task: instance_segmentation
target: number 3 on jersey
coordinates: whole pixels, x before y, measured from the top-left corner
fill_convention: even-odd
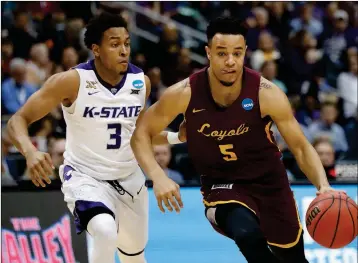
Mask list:
[[[226,161],[236,161],[238,159],[236,154],[233,152],[228,150],[230,150],[234,148],[233,144],[226,144],[224,145],[219,145],[220,151],[224,156],[223,159]]]
[[[112,130],[114,132],[110,133],[110,139],[113,140],[114,140],[114,144],[107,144],[107,149],[119,149],[121,146],[121,124],[119,123],[111,123],[113,124],[108,124],[107,130]]]

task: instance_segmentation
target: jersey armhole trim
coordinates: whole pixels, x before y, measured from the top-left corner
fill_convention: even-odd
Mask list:
[[[74,68],[71,70],[75,70],[77,73],[79,77],[79,85],[77,94],[76,98],[69,107],[65,106],[61,101],[61,106],[63,110],[64,110],[69,114],[74,114],[75,112],[76,106],[76,102],[77,102],[80,91],[81,85],[81,76],[79,72],[79,70],[82,70],[80,69]]]

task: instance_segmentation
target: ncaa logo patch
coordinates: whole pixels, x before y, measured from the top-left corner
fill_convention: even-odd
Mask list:
[[[132,83],[133,87],[137,89],[139,89],[143,88],[144,84],[145,83],[141,80],[134,80]]]
[[[253,100],[249,98],[247,98],[242,101],[242,106],[244,110],[248,111],[253,109],[254,105]]]

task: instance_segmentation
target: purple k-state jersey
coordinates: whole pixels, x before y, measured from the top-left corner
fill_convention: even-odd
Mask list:
[[[277,179],[285,175],[272,173],[273,170],[277,170],[277,166],[283,166],[281,159],[281,153],[276,145],[270,129],[273,120],[269,117],[261,117],[259,101],[260,74],[244,66],[242,91],[233,104],[226,108],[221,108],[215,103],[210,90],[207,67],[190,76],[191,98],[185,116],[187,124],[187,141],[189,154],[197,170],[201,175],[202,184],[241,182],[245,183],[260,182],[277,182]]]

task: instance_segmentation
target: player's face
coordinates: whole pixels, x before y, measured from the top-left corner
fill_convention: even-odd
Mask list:
[[[119,74],[123,74],[127,71],[129,58],[130,54],[130,40],[129,35],[126,29],[122,27],[118,27],[114,28],[110,28],[104,32],[102,41],[98,49],[99,57],[104,66],[108,69],[114,71]]]
[[[223,86],[232,86],[236,82],[240,75],[243,69],[245,53],[246,51],[246,43],[244,37],[241,35],[232,35],[216,34],[212,39],[210,45],[206,47],[207,56],[210,62],[210,67],[215,76],[220,82]]]

